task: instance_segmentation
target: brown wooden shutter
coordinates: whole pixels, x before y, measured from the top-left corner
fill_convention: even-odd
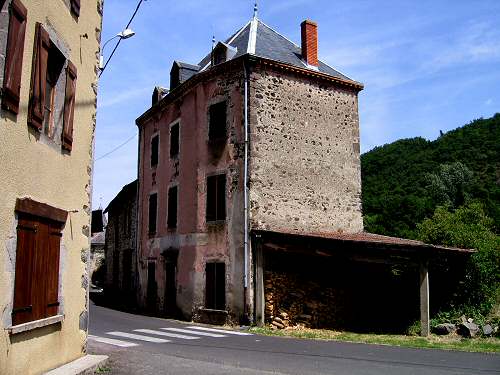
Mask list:
[[[37,240],[33,261],[33,267],[32,300],[33,320],[38,320],[46,317],[47,293],[47,278],[48,260],[47,255],[49,247],[49,225],[45,222],[39,221],[37,231]]]
[[[21,324],[33,320],[32,291],[33,264],[32,260],[35,254],[37,230],[37,226],[35,222],[20,217],[17,228],[17,240],[16,263],[15,277],[14,300],[12,315],[13,325]]]
[[[71,0],[71,12],[77,17],[79,17],[80,13],[80,0]]]
[[[65,100],[64,111],[64,117],[62,137],[62,145],[64,149],[71,151],[72,147],[73,139],[73,129],[74,115],[75,99],[76,91],[77,69],[71,61],[68,61],[66,80]]]
[[[36,23],[35,39],[33,53],[33,61],[31,82],[30,91],[30,97],[28,115],[28,124],[41,132],[44,116],[45,91],[46,85],[47,63],[50,44],[49,36],[40,23]]]
[[[1,104],[2,108],[16,114],[19,112],[20,88],[21,86],[22,66],[27,14],[27,10],[19,0],[13,0],[10,9],[10,16],[5,65],[5,72],[3,85],[2,100]]]
[[[46,273],[47,277],[46,292],[47,290],[46,307],[46,316],[52,316],[57,314],[59,303],[58,299],[59,279],[59,263],[60,243],[62,235],[61,230],[61,226],[57,224],[50,224],[49,229],[48,251],[46,255],[47,261],[45,262],[47,267]]]

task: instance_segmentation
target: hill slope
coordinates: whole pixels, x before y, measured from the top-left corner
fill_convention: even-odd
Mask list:
[[[425,218],[431,216],[437,203],[429,194],[427,174],[436,172],[442,164],[461,162],[473,172],[473,177],[471,182],[470,197],[482,201],[488,215],[494,219],[497,232],[500,227],[500,113],[488,119],[479,119],[445,134],[434,141],[428,141],[422,138],[403,139],[374,149],[361,156],[363,203],[365,230],[376,233],[413,238],[415,226]]]

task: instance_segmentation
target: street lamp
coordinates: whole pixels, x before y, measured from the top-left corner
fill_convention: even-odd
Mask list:
[[[102,72],[103,71],[105,67],[104,62],[103,52],[106,45],[112,40],[117,39],[115,38],[120,38],[120,40],[130,38],[135,35],[135,32],[131,29],[127,28],[113,37],[106,41],[103,45],[101,49],[101,53],[99,63],[99,68]]]

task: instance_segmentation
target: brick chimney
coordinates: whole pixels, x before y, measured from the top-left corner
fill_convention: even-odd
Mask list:
[[[301,38],[302,56],[305,61],[310,65],[314,66],[318,66],[318,42],[317,23],[309,20],[306,20],[301,23]]]

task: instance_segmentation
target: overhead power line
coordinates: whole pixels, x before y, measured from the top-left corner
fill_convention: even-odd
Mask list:
[[[108,156],[116,151],[128,143],[132,140],[138,135],[136,134],[135,134],[129,138],[121,144],[117,146],[108,152],[95,159],[95,161],[101,160],[102,159]]]
[[[122,38],[118,38],[118,40],[115,46],[105,64],[101,71],[100,70],[99,77],[100,77],[106,68],[107,66],[114,54],[120,44],[122,40]],[[128,29],[139,9],[144,0],[139,0],[139,1],[134,12],[131,17],[124,29]]]

